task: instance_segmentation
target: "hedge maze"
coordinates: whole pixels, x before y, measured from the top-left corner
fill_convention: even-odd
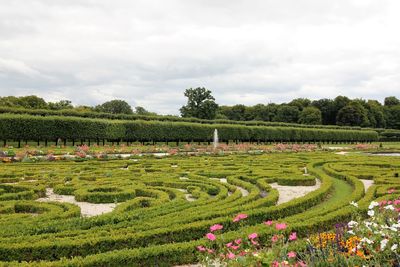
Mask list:
[[[147,157],[125,160],[103,161],[0,164],[0,265],[15,266],[169,266],[196,262],[195,246],[205,244],[204,234],[211,225],[219,223],[226,227],[227,238],[242,236],[255,231],[260,234],[260,239],[264,244],[270,242],[272,228],[266,228],[263,222],[267,220],[285,221],[289,226],[288,231],[295,230],[301,238],[315,232],[332,228],[334,224],[347,220],[352,212],[351,200],[356,202],[364,209],[372,199],[378,199],[386,195],[389,189],[400,189],[400,163],[389,157],[367,156],[360,155],[348,156],[335,155],[331,153],[319,152],[314,153],[279,153],[259,155],[196,156],[189,157],[179,156],[159,158]],[[76,200],[92,203],[117,203],[116,208],[111,212],[91,217],[83,217],[78,206],[68,203],[36,201],[44,196],[50,187],[59,195],[73,195]],[[279,192],[271,187],[269,183],[294,186],[314,186],[317,178],[321,184],[319,188],[306,195],[278,205]],[[247,213],[249,218],[239,225],[232,222],[232,218],[239,213]],[[361,179],[373,179],[374,184],[365,192]],[[308,170],[305,176],[304,166]],[[303,246],[300,240],[297,245]]]

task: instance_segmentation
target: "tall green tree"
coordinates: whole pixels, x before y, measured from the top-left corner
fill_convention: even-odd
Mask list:
[[[387,128],[400,129],[400,105],[394,105],[392,106],[385,106],[385,115],[387,126]]]
[[[104,103],[95,107],[95,110],[99,112],[102,112],[116,114],[133,114],[132,108],[131,107],[126,101],[122,100],[112,100]]]
[[[299,116],[299,110],[296,106],[292,106],[285,104],[278,106],[276,117],[275,115],[275,121],[279,122],[296,123],[297,123]]]
[[[295,106],[301,111],[305,108],[311,105],[311,101],[309,99],[305,98],[295,98],[297,99],[293,99],[292,101],[288,103],[288,105],[293,106]]]
[[[302,124],[317,125],[323,124],[322,123],[322,116],[321,112],[318,108],[314,107],[305,107],[300,113],[298,122]]]
[[[337,117],[337,124],[343,126],[360,126],[365,127],[369,125],[369,123],[367,111],[360,103],[356,101],[349,102],[346,106],[339,110]]]
[[[187,104],[180,109],[181,115],[183,117],[193,117],[203,119],[213,119],[216,117],[218,106],[215,102],[215,98],[212,96],[211,91],[206,89],[207,88],[203,88],[197,87],[199,88],[192,88],[186,89],[184,94],[188,99]]]
[[[322,99],[313,101],[311,105],[317,108],[321,111],[322,119],[322,124],[327,125],[335,125],[336,123],[336,117],[337,113],[334,102],[333,100],[324,98],[326,99]]]
[[[400,105],[400,100],[394,96],[389,96],[391,97],[386,97],[384,100],[384,105],[387,106],[393,106]]]

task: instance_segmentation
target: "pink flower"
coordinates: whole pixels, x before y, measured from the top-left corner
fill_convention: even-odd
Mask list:
[[[212,232],[217,231],[223,229],[223,225],[220,224],[216,224],[212,226],[211,225],[210,230]]]
[[[247,214],[238,214],[233,220],[233,222],[238,222],[243,219],[246,219],[248,217]]]
[[[240,256],[244,256],[248,253],[246,251],[242,251],[239,253]]]
[[[297,238],[297,233],[296,232],[292,232],[289,236],[289,240],[292,241],[296,240]]]
[[[274,235],[271,240],[273,241],[271,242],[275,242],[274,243],[278,241],[279,239],[280,238],[276,235]]]
[[[393,204],[396,205],[400,205],[400,200],[399,199],[395,199],[397,200],[394,200]]]
[[[231,243],[233,242],[230,242],[226,244],[226,247],[230,248],[233,244]]]
[[[253,233],[249,235],[248,236],[249,239],[254,239],[258,237],[257,233]]]
[[[214,252],[215,251],[211,249],[207,249],[207,251],[209,254],[213,254]]]
[[[290,251],[290,253],[289,251],[287,255],[288,257],[289,258],[295,258],[296,257],[296,253],[294,251]]]
[[[227,258],[232,259],[236,258],[235,257],[235,254],[234,254],[231,252],[230,251],[227,255]]]
[[[396,190],[393,188],[391,189],[389,189],[388,192],[389,194],[393,194]]]
[[[252,239],[251,238],[251,243],[254,245],[258,245],[258,242],[257,242]]]
[[[267,220],[269,221],[265,221],[264,224],[270,226],[274,223],[273,222],[272,220]]]
[[[286,229],[287,225],[284,223],[278,224],[280,223],[276,223],[275,227],[276,227],[277,230],[282,230]]]
[[[240,247],[238,246],[232,245],[231,248],[234,250],[236,250]]]
[[[238,245],[240,245],[242,241],[242,240],[240,237],[238,240],[237,238],[234,242]]]
[[[271,266],[274,267],[279,267],[280,265],[278,261],[273,261],[275,262],[272,262]]]
[[[206,251],[206,248],[203,246],[197,246],[197,250],[202,252]]]
[[[215,235],[211,233],[207,233],[206,236],[206,238],[210,240],[210,241],[214,241],[216,238],[216,236]]]
[[[307,267],[307,264],[302,261],[299,261],[298,264],[300,267]]]

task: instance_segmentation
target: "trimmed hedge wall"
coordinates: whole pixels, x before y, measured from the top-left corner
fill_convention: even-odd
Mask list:
[[[361,142],[378,140],[378,134],[374,131],[344,130],[330,129],[279,127],[251,126],[215,124],[206,124],[179,122],[143,121],[142,120],[130,121],[95,119],[89,119],[69,117],[49,116],[44,117],[25,115],[4,114],[0,116],[0,139],[29,140],[54,140],[59,138],[66,139],[101,139],[135,141],[212,141],[214,128],[218,130],[221,141],[237,140],[244,141],[275,141],[279,142],[296,141],[356,141]]]
[[[96,112],[79,112],[75,110],[68,109],[55,111],[56,110],[38,109],[12,108],[8,107],[0,107],[0,114],[10,113],[11,114],[21,114],[41,116],[65,116],[72,117],[95,118],[119,120],[135,120],[156,121],[179,122],[189,122],[207,124],[228,124],[252,126],[274,126],[287,127],[310,128],[337,129],[360,130],[371,130],[368,128],[363,128],[356,126],[319,125],[311,125],[292,123],[276,122],[254,121],[237,121],[220,119],[212,120],[193,118],[188,118],[169,115],[149,115],[151,116],[132,114],[115,114]]]

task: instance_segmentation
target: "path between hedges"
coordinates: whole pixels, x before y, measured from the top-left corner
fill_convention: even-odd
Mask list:
[[[112,203],[100,203],[100,204],[85,202],[80,202],[76,201],[75,197],[71,195],[63,195],[55,194],[52,188],[47,188],[46,191],[46,197],[37,199],[36,201],[43,202],[62,202],[74,204],[80,207],[82,216],[85,217],[90,217],[99,215],[113,211],[117,205],[118,204]]]

